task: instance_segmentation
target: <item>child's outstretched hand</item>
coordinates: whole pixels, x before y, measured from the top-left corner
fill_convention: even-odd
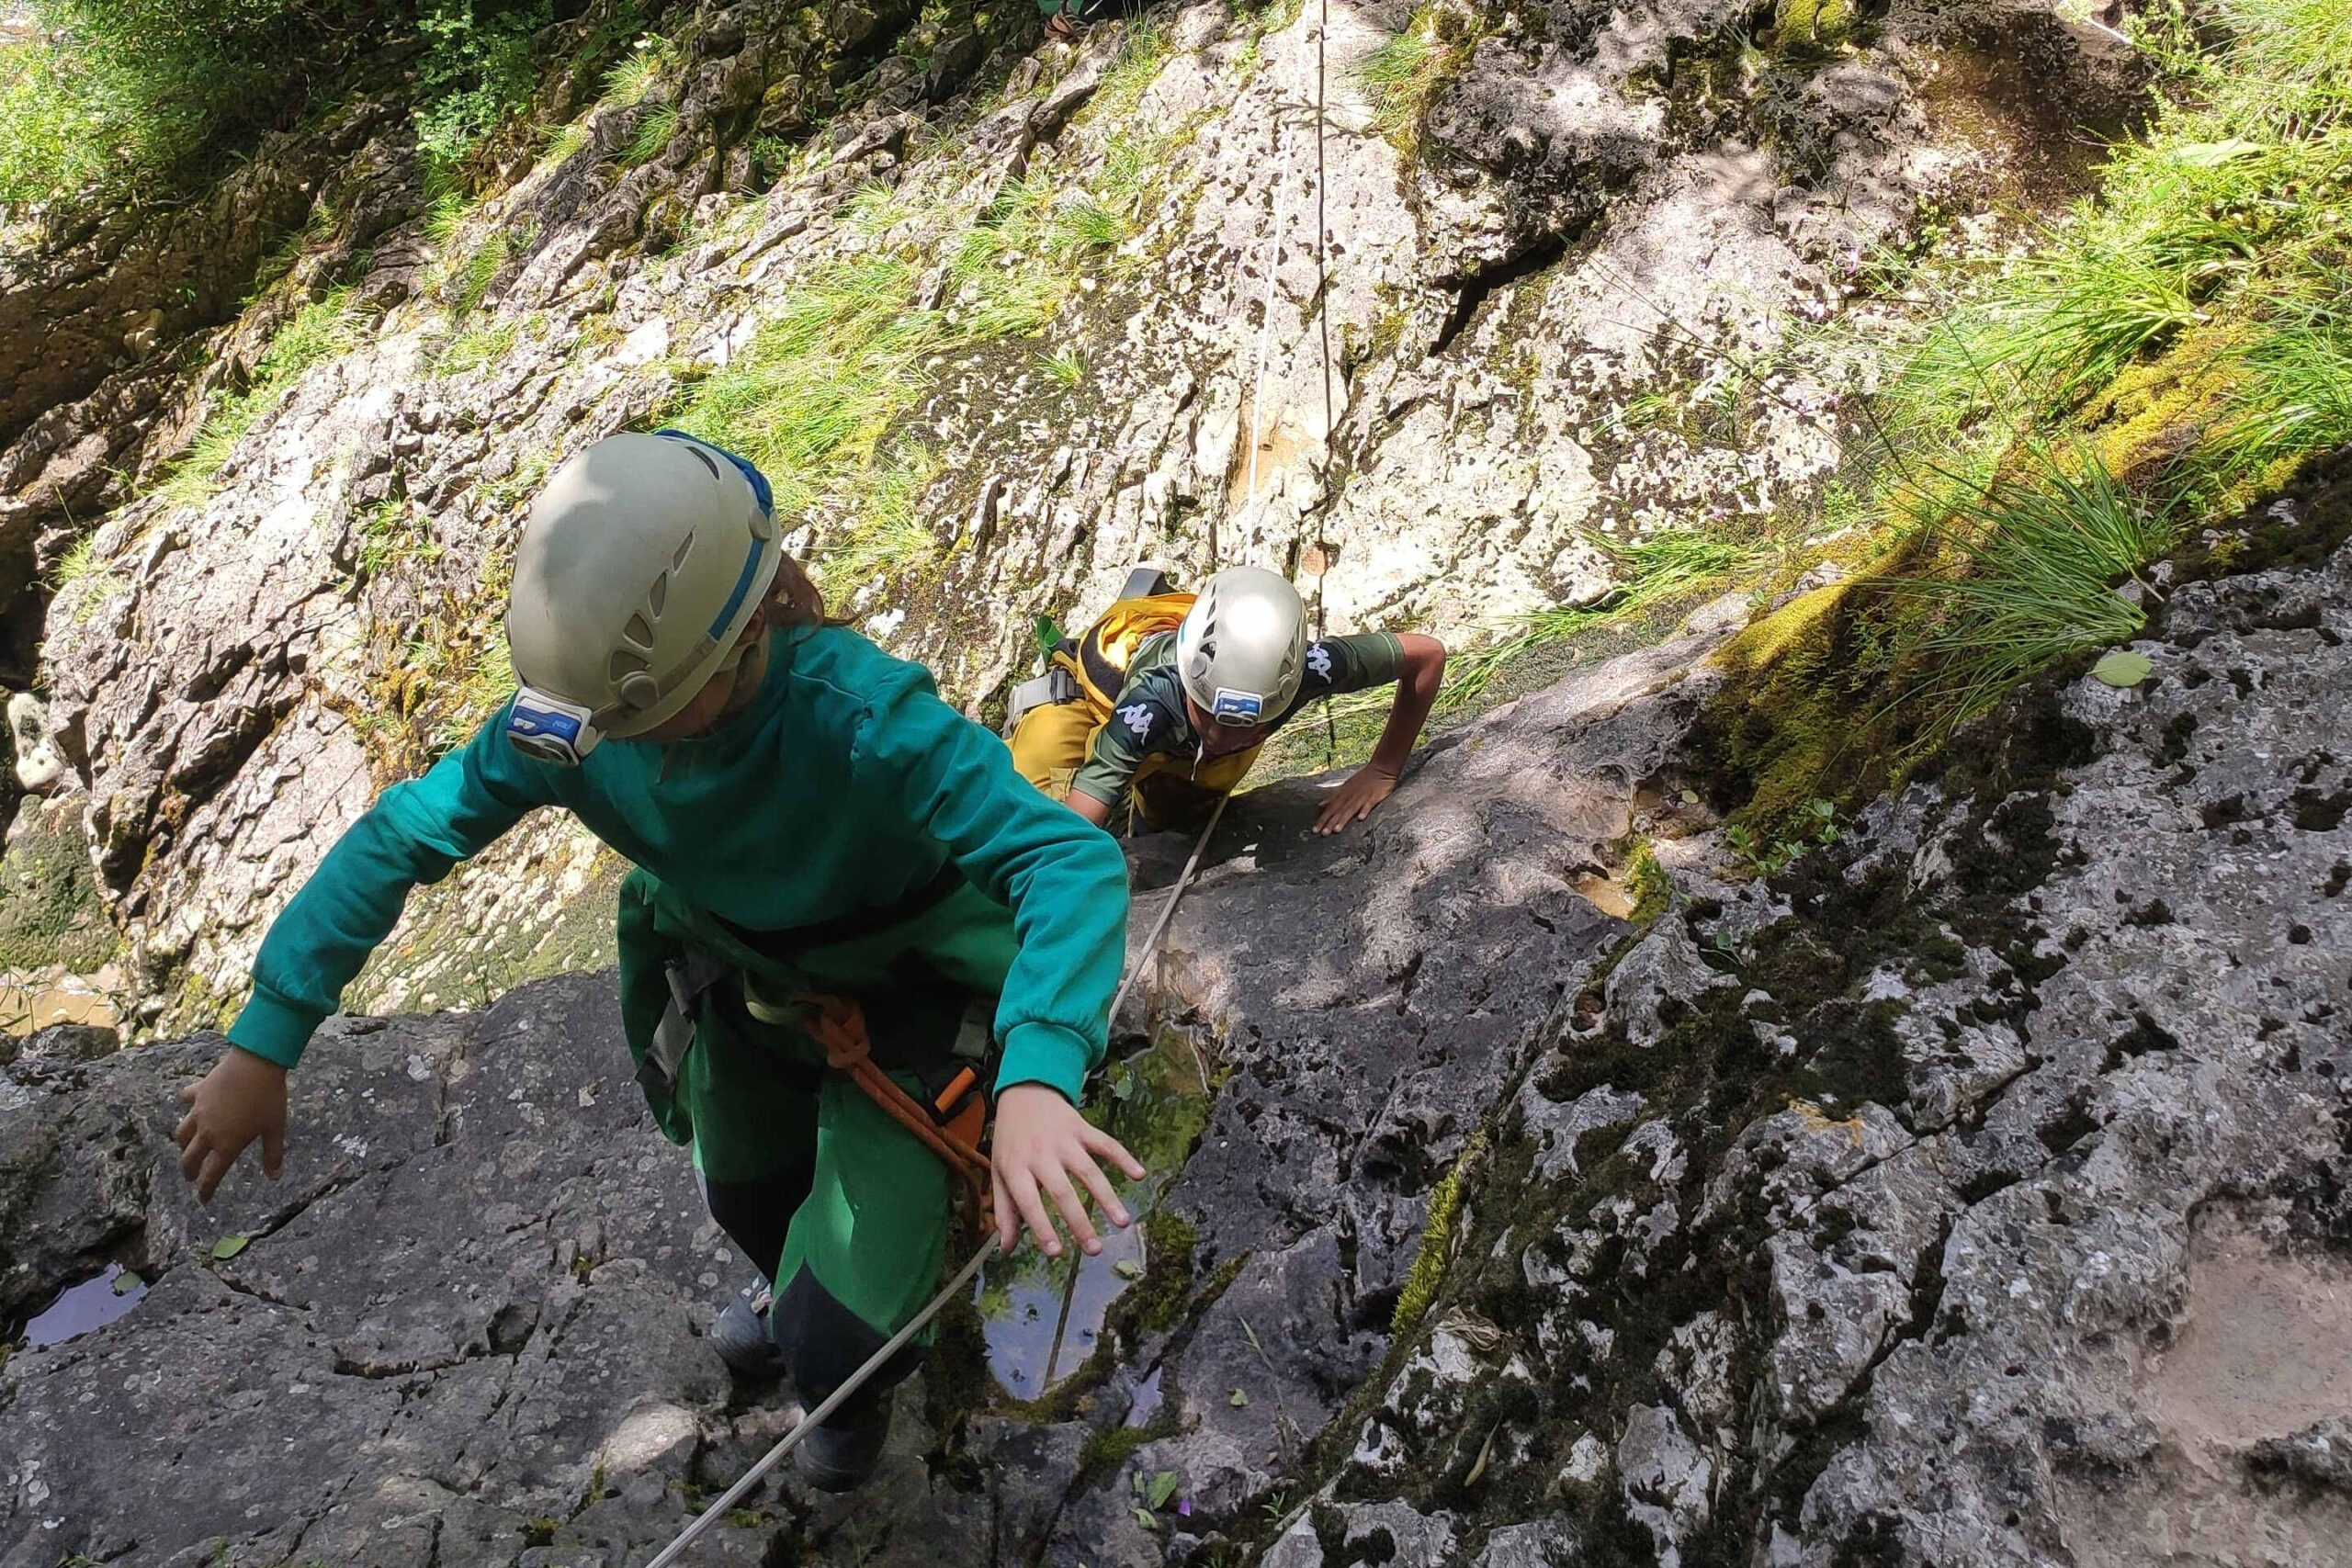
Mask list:
[[[203,1079],[182,1087],[178,1097],[193,1108],[175,1128],[184,1178],[197,1183],[198,1201],[209,1204],[220,1182],[243,1149],[257,1138],[261,1141],[263,1169],[272,1180],[282,1175],[288,1099],[286,1068],[232,1045]]]
[[[1086,1254],[1099,1254],[1102,1245],[1074,1183],[1082,1186],[1114,1225],[1126,1227],[1132,1220],[1096,1160],[1110,1159],[1131,1179],[1141,1179],[1146,1168],[1114,1137],[1088,1122],[1056,1089],[1031,1081],[1006,1088],[999,1098],[992,1150],[994,1206],[1001,1249],[1010,1255],[1024,1224],[1048,1258],[1060,1258],[1063,1245],[1050,1220],[1045,1201],[1048,1197]]]

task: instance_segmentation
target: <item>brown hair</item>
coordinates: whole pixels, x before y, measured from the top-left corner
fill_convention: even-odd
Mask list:
[[[799,562],[786,552],[779,560],[777,571],[769,592],[770,626],[786,630],[852,624],[846,618],[828,615],[822,594]]]

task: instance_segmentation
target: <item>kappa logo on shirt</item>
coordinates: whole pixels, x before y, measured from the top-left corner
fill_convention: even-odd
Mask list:
[[[1306,660],[1309,669],[1317,678],[1328,681],[1332,674],[1332,655],[1328,644],[1318,641],[1309,647]]]
[[[1126,725],[1137,740],[1148,739],[1156,716],[1154,711],[1148,704],[1136,703],[1116,710],[1118,716]]]

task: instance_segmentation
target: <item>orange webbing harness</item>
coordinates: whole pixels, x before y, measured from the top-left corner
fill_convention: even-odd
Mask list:
[[[871,1060],[871,1043],[862,1007],[854,998],[802,991],[788,999],[809,1010],[804,1028],[825,1049],[828,1066],[849,1077],[868,1097],[927,1146],[965,1185],[970,1200],[970,1220],[980,1233],[992,1229],[990,1163],[978,1146],[985,1131],[989,1105],[975,1070],[962,1067],[929,1108],[910,1095]]]

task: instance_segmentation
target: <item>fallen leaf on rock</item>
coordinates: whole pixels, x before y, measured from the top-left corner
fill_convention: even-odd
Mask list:
[[[243,1250],[249,1245],[251,1238],[243,1233],[230,1233],[222,1236],[214,1243],[210,1250],[210,1257],[218,1261],[233,1258]]]
[[[2126,688],[2136,686],[2147,678],[2154,669],[2151,660],[2143,655],[2125,649],[2114,649],[2102,656],[2090,671],[2095,678],[2112,687]]]

